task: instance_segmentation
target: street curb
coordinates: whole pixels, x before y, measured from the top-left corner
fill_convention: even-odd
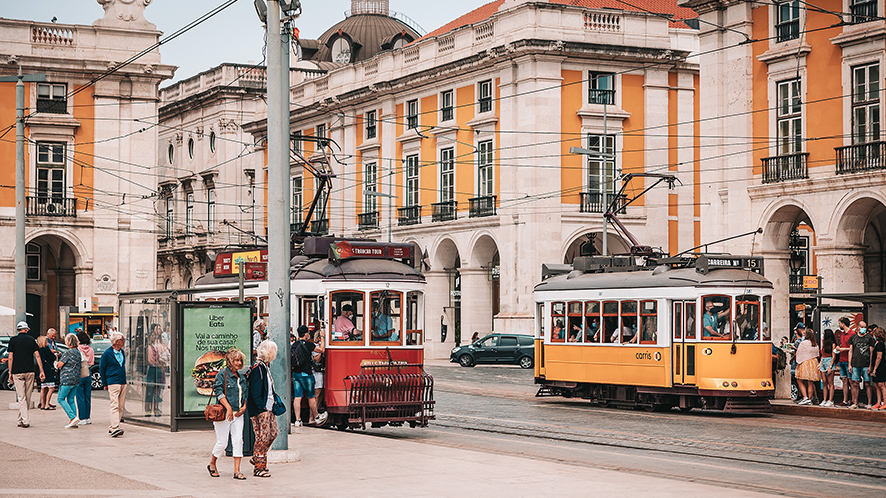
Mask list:
[[[859,409],[851,410],[847,408],[824,408],[813,405],[797,405],[792,402],[788,401],[789,404],[774,402],[772,403],[773,413],[788,415],[851,420],[881,423],[886,423],[886,411],[874,411],[867,409]]]

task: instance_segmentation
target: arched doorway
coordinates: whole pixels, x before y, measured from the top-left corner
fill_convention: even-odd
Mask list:
[[[818,260],[815,250],[817,243],[816,230],[809,214],[802,206],[795,204],[785,204],[776,209],[765,225],[762,245],[763,255],[766,259],[765,275],[774,284],[773,309],[773,321],[778,317],[788,317],[783,324],[772,324],[777,339],[783,336],[790,338],[790,332],[798,322],[811,323],[816,302],[812,295],[818,290],[814,288],[804,287],[804,277],[816,275],[818,271]]]
[[[433,271],[427,274],[429,293],[434,292],[430,303],[439,303],[439,308],[428,306],[428,316],[433,317],[436,310],[441,312],[440,322],[441,338],[441,343],[453,342],[458,346],[461,342],[461,310],[461,259],[458,248],[453,240],[447,238],[441,241],[434,252],[432,267]],[[441,276],[445,282],[442,286],[438,285],[438,280]],[[438,295],[445,288],[445,295]]]
[[[465,338],[470,337],[476,332],[481,338],[494,330],[494,319],[500,307],[498,282],[497,278],[500,261],[500,257],[497,245],[491,235],[483,234],[476,238],[471,249],[471,254],[468,267],[461,270],[464,299],[472,305],[464,310]]]
[[[581,256],[597,256],[602,254],[602,232],[587,232],[575,238],[569,245],[564,255],[564,264],[572,264],[575,258]],[[608,245],[607,249],[610,254],[626,254],[630,252],[630,246],[620,237],[609,232],[608,237]]]
[[[855,252],[860,254],[862,259],[860,263],[852,264],[851,260],[840,262],[849,264],[840,266],[852,270],[861,269],[862,275],[846,275],[842,278],[854,279],[858,283],[860,276],[864,287],[856,290],[867,292],[883,292],[886,288],[886,239],[886,206],[879,200],[869,197],[861,197],[851,202],[842,214],[837,226],[835,243],[839,247],[845,247],[847,251],[852,251],[855,247]],[[851,258],[852,254],[847,254],[843,258]]]
[[[59,308],[77,306],[77,295],[76,272],[78,256],[73,246],[60,237],[52,235],[41,235],[26,243],[26,311],[29,315],[27,319],[33,335],[39,335],[49,328],[58,328],[60,324]]]

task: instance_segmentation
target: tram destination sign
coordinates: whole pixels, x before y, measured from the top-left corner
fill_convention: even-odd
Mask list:
[[[250,251],[223,253],[217,255],[214,268],[214,276],[233,275],[239,274],[239,263],[262,263],[267,264],[268,260],[268,250],[257,250]]]
[[[369,242],[347,241],[339,241],[330,244],[330,259],[337,260],[342,260],[354,258],[397,259],[411,259],[412,255],[412,244],[406,244]]]
[[[751,256],[734,256],[726,254],[727,255],[700,255],[696,260],[695,265],[696,269],[699,273],[706,274],[711,270],[720,269],[742,269],[754,272],[763,275],[763,258]]]

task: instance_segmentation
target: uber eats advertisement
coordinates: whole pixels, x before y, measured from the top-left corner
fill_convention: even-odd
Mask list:
[[[251,307],[236,307],[210,306],[190,307],[182,307],[183,342],[182,340],[183,362],[182,382],[183,404],[183,412],[202,412],[210,401],[215,402],[212,391],[216,376],[225,368],[225,354],[230,347],[241,349],[248,361],[251,355]]]

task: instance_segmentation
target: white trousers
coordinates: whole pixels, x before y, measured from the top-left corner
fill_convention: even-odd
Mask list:
[[[243,438],[244,418],[242,414],[239,418],[235,416],[232,421],[225,420],[218,422],[213,422],[217,440],[211,454],[218,458],[224,456],[228,440],[228,436],[230,435],[233,450],[232,457],[243,457]]]

